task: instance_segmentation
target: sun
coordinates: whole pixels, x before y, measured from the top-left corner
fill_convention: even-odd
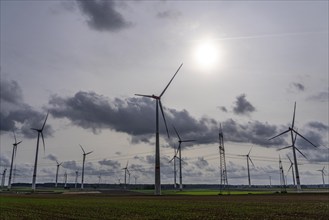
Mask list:
[[[210,70],[215,68],[220,63],[221,59],[221,51],[219,46],[216,42],[209,40],[204,40],[199,42],[194,51],[194,56],[195,60],[200,68],[201,69],[206,70]]]

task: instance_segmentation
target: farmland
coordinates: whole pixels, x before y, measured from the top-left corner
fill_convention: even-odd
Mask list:
[[[329,219],[329,193],[312,193],[264,194],[245,194],[217,195],[205,192],[203,196],[200,191],[188,193],[180,194],[169,191],[162,196],[155,196],[139,192],[106,191],[101,193],[79,193],[75,192],[63,193],[56,193],[8,194],[0,194],[0,218],[3,219],[220,219],[325,219]]]

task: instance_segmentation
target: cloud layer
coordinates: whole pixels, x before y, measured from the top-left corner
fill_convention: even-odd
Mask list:
[[[68,118],[74,125],[91,130],[95,133],[101,132],[102,129],[110,129],[119,132],[130,134],[134,143],[141,142],[151,143],[154,136],[155,114],[155,105],[154,101],[146,98],[136,98],[134,97],[122,99],[117,98],[111,99],[93,92],[87,92],[81,91],[70,97],[52,96],[49,101],[49,110],[54,118]],[[183,110],[179,111],[175,109],[165,108],[166,116],[169,125],[172,124],[177,128],[181,137],[185,139],[194,139],[196,142],[187,143],[182,146],[187,147],[193,144],[202,144],[217,143],[218,139],[217,135],[218,131],[218,125],[216,120],[206,117],[197,119],[190,115],[187,110]],[[278,132],[278,127],[270,124],[257,121],[251,121],[246,124],[242,124],[233,119],[228,119],[222,122],[226,141],[241,142],[247,142],[264,146],[277,145],[277,146],[287,144],[284,138],[278,138],[270,142],[267,139]],[[177,142],[176,135],[170,125],[169,129],[172,137],[170,143]],[[165,137],[165,131],[161,120],[160,133]],[[242,99],[242,103],[246,103],[243,95]]]
[[[46,116],[46,113],[42,113],[38,111],[33,109],[29,104],[24,103],[22,90],[17,82],[13,80],[2,79],[0,82],[0,90],[1,94],[0,99],[1,106],[0,107],[0,131],[11,132],[17,129],[25,138],[32,138],[36,137],[36,132],[30,129],[33,128],[41,128]],[[45,137],[52,135],[53,131],[50,125],[46,124],[43,132]]]
[[[115,9],[116,3],[115,1],[99,0],[92,1],[80,0],[76,0],[82,13],[88,18],[87,22],[90,27],[98,31],[118,31],[125,28],[129,27],[132,25],[130,22],[126,21],[122,14],[121,14]]]

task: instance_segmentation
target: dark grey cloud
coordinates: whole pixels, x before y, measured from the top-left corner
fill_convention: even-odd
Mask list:
[[[86,129],[90,129],[97,134],[103,129],[111,129],[119,132],[123,132],[132,135],[132,143],[142,142],[149,143],[154,135],[155,114],[155,105],[154,101],[146,98],[130,98],[122,99],[116,98],[112,100],[92,92],[84,92],[80,91],[72,97],[64,98],[57,96],[52,96],[49,102],[49,110],[53,117],[58,118],[67,118],[75,125]],[[186,110],[181,111],[165,108],[169,126],[174,121],[177,129],[181,130],[185,138],[190,138],[197,135],[198,141],[203,142],[207,142],[211,141],[207,133],[209,129],[215,130],[217,124],[215,120],[207,118],[202,118],[199,120],[194,119]],[[162,121],[160,128],[161,134],[165,134],[165,130]]]
[[[244,94],[239,95],[241,96],[236,97],[236,100],[234,104],[233,111],[235,114],[242,115],[248,115],[256,110],[254,106],[248,101],[246,99],[246,95]]]
[[[224,135],[224,140],[227,141],[248,143],[255,144],[263,146],[281,146],[287,144],[284,137],[279,137],[270,141],[267,140],[280,132],[277,126],[268,124],[269,123],[264,123],[257,121],[251,121],[246,124],[241,124],[236,121],[232,119],[229,119],[221,123]]]
[[[302,133],[301,133],[305,138],[311,142],[316,146],[318,147],[323,146],[327,145],[326,144],[323,139],[321,135],[317,132],[315,132],[310,130]],[[314,146],[313,146],[307,142],[303,139],[299,137],[297,137],[297,141],[296,145],[299,146],[300,149],[314,148]],[[328,145],[328,142],[327,143]]]
[[[206,160],[202,157],[198,157],[196,162],[193,163],[200,169],[203,169],[209,165],[210,164],[206,161],[208,160]]]
[[[0,87],[1,101],[4,102],[16,104],[18,104],[22,103],[23,99],[23,95],[22,90],[17,82],[13,80],[9,80],[3,79],[0,82]]]
[[[88,25],[92,28],[99,31],[118,31],[128,27],[132,26],[132,23],[127,21],[126,20],[121,13],[117,11],[116,6],[116,1],[102,0],[76,0],[82,13],[88,18],[87,21]]]
[[[93,92],[85,92],[81,91],[70,97],[51,96],[49,103],[49,110],[54,118],[66,118],[70,120],[72,124],[83,128],[92,130],[95,133],[101,132],[102,129],[110,129],[119,132],[130,134],[132,143],[145,142],[143,143],[154,144],[155,105],[154,101],[146,98],[136,98],[136,97],[121,99],[117,98],[111,99]],[[199,119],[194,118],[187,110],[178,110],[169,108],[165,108],[166,117],[170,132],[171,138],[165,147],[172,147],[176,144],[178,140],[174,131],[170,123],[174,125],[183,139],[194,139],[196,142],[183,143],[182,148],[189,147],[199,144],[218,143],[218,122],[211,118],[203,117]],[[258,121],[251,121],[243,124],[231,118],[221,122],[224,133],[224,137],[225,141],[240,142],[255,144],[263,146],[276,147],[281,147],[286,146],[289,142],[288,136],[282,136],[270,141],[267,140],[285,130],[287,126],[278,126]],[[166,135],[162,120],[160,123],[160,133],[165,139]],[[313,127],[323,127],[323,124],[317,124],[313,122],[308,126]],[[320,133],[319,137],[323,142],[324,134]]]
[[[81,168],[81,166],[79,165],[77,165],[76,161],[72,161],[74,160],[70,161],[67,161],[63,162],[62,166],[63,168],[76,171],[76,170],[80,170]]]
[[[320,148],[322,147],[315,149],[304,150],[302,151],[307,157],[309,161],[316,162],[324,163],[328,164],[329,162],[329,148]]]
[[[293,91],[302,92],[305,90],[305,86],[303,84],[294,82],[295,83],[291,83],[290,85],[290,89]]]
[[[328,102],[329,100],[329,92],[328,90],[326,91],[320,92],[307,98],[307,100],[314,101],[324,102]]]
[[[220,106],[217,108],[223,112],[227,113],[228,111],[226,107],[224,106]]]
[[[102,160],[97,162],[101,165],[108,166],[112,168],[113,169],[120,169],[121,165],[118,161],[111,160],[105,159]]]
[[[60,160],[59,162],[58,159],[55,155],[51,154],[48,155],[44,158],[51,160],[51,161],[55,161],[56,162],[57,160],[60,164]]]
[[[176,19],[182,15],[179,11],[167,10],[166,11],[158,12],[156,16],[158,18],[162,19],[167,18],[172,19]]]
[[[307,125],[309,128],[314,129],[321,132],[328,132],[329,130],[329,126],[324,124],[321,122],[315,121],[311,121],[313,122],[309,122]]]
[[[6,132],[12,132],[14,129],[17,133],[21,133],[24,137],[29,138],[35,138],[38,134],[34,131],[30,128],[41,128],[43,123],[45,119],[46,113],[42,113],[33,109],[30,105],[24,103],[22,93],[22,89],[16,81],[3,79],[1,80],[0,111],[0,130]],[[51,136],[53,132],[53,130],[50,125],[46,124],[44,131],[44,137]]]

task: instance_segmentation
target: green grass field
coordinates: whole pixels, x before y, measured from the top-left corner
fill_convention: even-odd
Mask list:
[[[163,191],[164,196],[155,196],[139,192],[108,192],[93,194],[65,194],[51,193],[17,194],[0,194],[0,219],[108,219],[329,219],[329,194],[325,193],[281,194],[252,194],[238,195],[233,193],[230,195],[218,195],[218,191],[206,190],[192,190],[184,192],[168,191]]]

